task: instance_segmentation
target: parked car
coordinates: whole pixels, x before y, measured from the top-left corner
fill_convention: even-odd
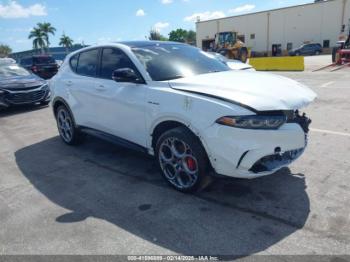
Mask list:
[[[45,105],[49,104],[50,100],[50,92],[46,81],[33,74],[17,64],[9,63],[7,64],[0,64],[0,108],[6,108],[11,106],[33,104],[38,104]]]
[[[319,55],[322,53],[323,49],[321,45],[316,43],[317,44],[305,44],[296,49],[289,51],[289,55],[293,56],[308,55]]]
[[[214,56],[217,59],[228,66],[233,70],[243,70],[256,71],[252,66],[239,60],[229,59],[226,57],[218,53],[214,52],[208,52],[209,54]]]
[[[16,64],[16,60],[12,59],[14,58],[9,58],[5,57],[7,58],[0,58],[0,64],[10,64],[8,63]]]
[[[35,55],[33,56],[32,56],[21,59],[20,64],[22,66],[28,70],[32,71],[35,74],[39,76],[44,79],[49,79],[53,77],[57,72],[59,67],[55,60],[52,56],[48,55]]]
[[[168,42],[141,41],[99,45],[80,50],[68,56],[57,75],[50,82],[53,98],[52,106],[61,138],[68,145],[78,144],[82,137],[81,133],[88,133],[149,154],[154,156],[164,177],[168,183],[178,190],[188,192],[195,190],[202,185],[210,173],[249,179],[272,174],[294,161],[303,153],[307,143],[307,136],[310,120],[304,115],[300,115],[297,110],[306,106],[315,99],[316,94],[305,86],[287,78],[266,73],[232,70],[226,65],[199,49],[185,44]]]

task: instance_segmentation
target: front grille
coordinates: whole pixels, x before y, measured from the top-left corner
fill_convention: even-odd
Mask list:
[[[19,104],[32,103],[37,102],[43,99],[46,93],[46,90],[35,90],[37,91],[25,92],[10,93],[5,96],[5,100],[9,103],[14,104]]]

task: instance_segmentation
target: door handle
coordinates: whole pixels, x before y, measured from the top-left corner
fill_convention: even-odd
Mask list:
[[[95,89],[99,91],[105,91],[106,89],[107,88],[103,85],[98,85],[98,87],[97,85]]]
[[[68,86],[72,86],[73,84],[73,82],[71,81],[67,81],[66,84]]]

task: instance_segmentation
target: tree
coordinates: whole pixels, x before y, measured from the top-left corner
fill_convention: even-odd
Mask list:
[[[172,41],[185,43],[194,44],[196,41],[196,32],[192,31],[194,30],[190,30],[188,31],[180,28],[175,30],[174,30],[169,33],[169,40]]]
[[[155,29],[152,29],[150,32],[150,34],[148,38],[150,39],[148,40],[163,41],[168,41],[168,39],[162,35],[161,35],[159,31]]]
[[[185,43],[186,41],[188,32],[186,30],[182,29],[178,29],[171,31],[169,34],[169,40],[172,41]]]
[[[59,45],[65,47],[66,49],[66,53],[70,52],[69,51],[69,47],[70,49],[73,45],[73,40],[69,37],[67,35],[63,34],[60,39]]]
[[[28,37],[29,39],[33,39],[33,49],[37,50],[41,49],[41,53],[44,53],[44,51],[46,44],[46,37],[44,33],[43,33],[41,29],[37,28],[33,28],[30,32]]]
[[[55,35],[56,28],[55,28],[50,24],[52,23],[43,22],[45,23],[38,23],[37,25],[40,30],[41,30],[44,35],[46,43],[46,47],[49,48],[50,44],[49,37],[50,34]]]
[[[12,50],[8,45],[4,44],[0,44],[0,58],[6,57],[9,56],[12,52]]]
[[[196,32],[192,30],[189,30],[187,34],[186,42],[190,44],[195,44],[196,42]]]

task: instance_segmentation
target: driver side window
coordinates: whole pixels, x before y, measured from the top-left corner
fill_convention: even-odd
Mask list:
[[[102,52],[101,67],[100,73],[100,77],[103,78],[111,80],[112,79],[112,75],[115,70],[123,68],[129,68],[133,69],[136,73],[138,72],[135,65],[134,65],[130,59],[125,53],[118,49],[114,48],[104,48]]]

